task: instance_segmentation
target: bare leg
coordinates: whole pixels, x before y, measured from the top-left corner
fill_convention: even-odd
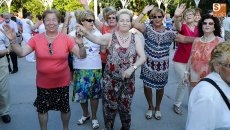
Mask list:
[[[81,105],[83,112],[83,116],[87,117],[89,115],[88,106],[88,102],[84,103],[81,103]]]
[[[48,114],[48,112],[44,113],[39,113],[38,111],[38,117],[41,130],[47,130]]]
[[[148,87],[144,86],[144,93],[149,106],[148,110],[149,108],[149,110],[153,110],[154,108],[152,101],[152,89]]]
[[[69,130],[68,126],[69,124],[69,123],[71,112],[66,112],[68,113],[61,112],[61,118],[63,126],[63,130]]]
[[[160,106],[163,96],[164,92],[164,88],[162,89],[157,89],[156,92],[156,105],[155,110],[160,110]]]
[[[97,119],[97,115],[98,103],[99,103],[98,99],[91,99],[90,101],[91,105],[92,119],[92,120]]]

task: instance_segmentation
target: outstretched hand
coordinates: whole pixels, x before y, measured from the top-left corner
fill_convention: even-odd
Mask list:
[[[145,6],[145,7],[142,12],[145,14],[147,13],[154,8],[154,5],[149,5]]]
[[[180,17],[186,8],[186,4],[184,3],[182,4],[177,6],[176,10],[175,11],[174,16],[178,17],[179,15]]]
[[[88,0],[80,0],[80,3],[83,5],[88,5]]]
[[[0,29],[1,32],[6,35],[6,37],[10,40],[16,40],[16,31],[15,33],[14,29],[11,28],[8,24],[4,24],[2,27],[4,28],[2,29]]]

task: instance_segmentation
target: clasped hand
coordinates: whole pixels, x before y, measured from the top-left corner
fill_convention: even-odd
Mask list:
[[[134,71],[134,68],[132,67],[130,67],[122,73],[122,79],[124,80],[126,78],[130,78],[130,77]]]

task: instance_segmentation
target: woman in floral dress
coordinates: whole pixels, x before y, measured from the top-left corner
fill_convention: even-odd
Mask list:
[[[82,26],[78,25],[78,31],[90,40],[97,44],[102,45],[107,45],[109,52],[103,78],[102,98],[104,119],[105,126],[107,130],[113,130],[115,118],[117,112],[119,113],[122,125],[122,130],[129,130],[131,123],[131,114],[130,116],[132,98],[135,90],[134,84],[135,82],[135,78],[134,74],[135,70],[145,62],[146,58],[144,51],[143,44],[140,38],[133,33],[129,32],[131,25],[132,15],[130,11],[126,9],[121,9],[117,14],[118,30],[112,34],[108,33],[100,37],[96,37],[87,32]],[[140,57],[136,59],[137,55]]]

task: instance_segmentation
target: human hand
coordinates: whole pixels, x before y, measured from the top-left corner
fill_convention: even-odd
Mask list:
[[[190,75],[188,71],[185,71],[184,74],[184,78],[183,76],[182,82],[185,87],[189,87],[190,81],[189,79]]]
[[[87,31],[82,25],[78,24],[77,23],[76,30],[77,34],[81,36],[83,36],[87,35]]]
[[[142,13],[146,14],[155,7],[153,6],[155,5],[149,5],[145,6],[145,7],[142,12]]]
[[[186,8],[186,7],[185,3],[180,4],[182,5],[178,5],[175,11],[174,16],[177,17],[181,16],[182,14]]]
[[[2,27],[4,28],[2,29],[0,29],[0,31],[4,34],[5,34],[6,37],[11,41],[16,40],[16,33],[13,28],[11,28],[8,24],[4,24]]]
[[[88,0],[80,0],[80,3],[83,5],[88,5]]]
[[[124,80],[126,78],[130,78],[130,77],[135,70],[132,66],[130,67],[122,73],[122,79]]]

